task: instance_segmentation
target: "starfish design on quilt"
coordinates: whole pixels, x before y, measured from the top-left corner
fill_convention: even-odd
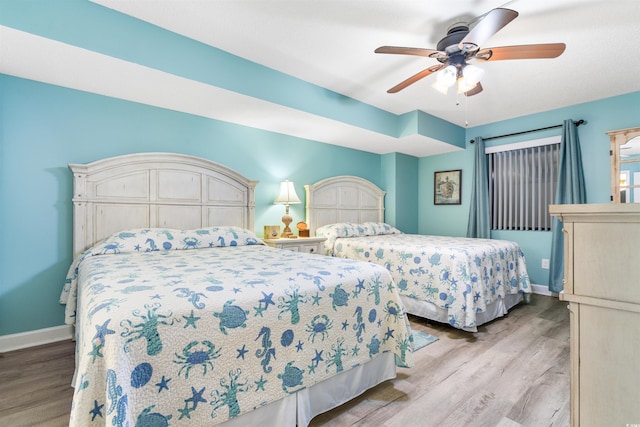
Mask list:
[[[348,322],[346,319],[342,324],[342,330],[346,330],[348,327]]]
[[[92,361],[92,363],[94,363],[96,359],[96,357],[103,357],[103,355],[101,352],[101,350],[103,346],[102,344],[97,345],[94,343],[92,343],[93,348],[88,354],[89,356],[93,356]]]
[[[265,391],[265,385],[267,382],[267,380],[263,378],[263,376],[262,374],[259,380],[254,382],[256,385],[256,391],[260,390]]]
[[[262,292],[264,298],[259,300],[259,303],[264,303],[264,306],[265,310],[268,309],[269,304],[276,306],[272,299],[274,294],[275,293],[266,294],[263,290]]]
[[[313,301],[312,304],[313,305],[320,305],[320,300],[323,298],[318,294],[320,293],[316,293],[316,296],[312,296]]]
[[[102,411],[103,406],[104,408],[104,404],[100,405],[98,404],[97,400],[94,400],[94,407],[90,412],[90,413],[92,416],[91,422],[92,421],[94,421],[96,417],[97,416],[101,416],[99,417],[103,418]]]
[[[201,317],[198,317],[194,316],[194,312],[195,311],[191,310],[190,316],[182,316],[186,321],[184,328],[187,328],[190,324],[194,329],[198,328],[196,326],[196,321],[201,319]]]
[[[192,394],[192,398],[185,399],[185,404],[188,404],[189,402],[193,402],[193,408],[191,409],[195,410],[196,409],[199,402],[205,403],[208,401],[202,397],[202,395],[207,387],[203,387],[200,391],[196,391],[194,387],[191,387]]]
[[[96,334],[93,338],[95,341],[95,339],[99,339],[100,341],[100,345],[104,345],[105,341],[106,335],[113,334],[115,334],[115,330],[113,330],[109,329],[107,325],[111,320],[111,318],[108,318],[102,326],[95,325],[96,329]]]
[[[160,299],[162,298],[161,295],[157,294],[152,296],[151,295],[151,299]]]
[[[178,409],[178,413],[179,411],[181,415],[180,414],[179,420],[183,419],[185,417],[189,419],[190,419],[190,414],[193,409],[191,408],[189,408],[188,403],[185,403],[185,407],[182,409]]]
[[[352,350],[352,354],[353,356],[357,356],[359,352],[360,348],[356,345],[357,346],[354,346]]]
[[[390,339],[393,338],[395,338],[393,334],[394,334],[395,330],[388,328],[386,333],[385,334],[385,338],[384,336],[383,342],[385,342]]]
[[[303,342],[299,340],[297,345],[296,343],[296,347],[298,353],[299,352],[303,350]]]
[[[248,350],[246,350],[246,346],[244,343],[243,346],[241,349],[236,349],[237,353],[238,351],[238,356],[235,358],[242,358],[244,361],[245,357],[245,354],[248,353]]]
[[[258,307],[254,307],[254,310],[256,310],[254,317],[257,317],[258,315],[261,317],[263,317],[263,313],[266,309],[266,307],[262,307],[261,303]]]
[[[155,384],[158,388],[159,387],[158,393],[159,393],[164,389],[169,390],[168,383],[170,380],[171,382],[171,378],[168,379],[167,380],[163,374],[161,381],[160,382]]]
[[[320,350],[318,353],[318,350],[315,350],[316,355],[314,356],[316,357],[312,358],[312,364],[315,364],[315,366],[318,366],[320,362],[324,360],[322,357],[323,350]]]

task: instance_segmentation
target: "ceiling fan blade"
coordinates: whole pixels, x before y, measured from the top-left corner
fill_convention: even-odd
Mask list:
[[[555,58],[562,54],[567,46],[563,43],[553,43],[549,44],[522,45],[518,46],[507,46],[484,49],[476,54],[474,58],[481,61],[509,60],[520,59]]]
[[[478,82],[475,87],[471,89],[464,93],[467,97],[475,95],[483,91],[483,88],[480,82]]]
[[[510,9],[502,8],[496,8],[487,13],[469,32],[459,43],[459,49],[466,51],[472,51],[482,45],[492,36],[518,16],[518,12]]]
[[[428,57],[436,56],[439,54],[444,55],[446,53],[431,49],[420,48],[406,47],[385,46],[381,46],[374,51],[376,53],[394,54],[411,55],[421,56]]]
[[[442,69],[446,65],[440,64],[425,69],[403,81],[397,85],[393,87],[386,92],[390,93],[396,93],[414,83],[425,77]]]

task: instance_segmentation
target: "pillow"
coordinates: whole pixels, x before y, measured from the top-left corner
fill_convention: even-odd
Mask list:
[[[316,231],[316,236],[326,237],[325,248],[326,255],[334,256],[334,246],[337,239],[342,238],[369,236],[392,234],[402,234],[402,232],[389,224],[377,222],[366,222],[364,223],[340,223],[330,224],[320,227]]]
[[[239,227],[227,226],[229,227],[214,227],[209,229],[183,230],[163,229],[153,228],[128,230],[113,234],[89,249],[92,255],[99,255],[124,252],[146,252],[164,250],[184,250],[210,247],[240,246],[262,244],[253,232]]]
[[[234,246],[257,245],[265,245],[252,231],[240,227],[226,226],[203,229],[189,230],[180,230],[153,228],[125,230],[111,235],[85,251],[74,260],[68,271],[60,298],[60,304],[67,304],[75,299],[75,294],[77,290],[77,275],[80,262],[89,257],[94,256],[133,252],[142,252],[180,250]]]

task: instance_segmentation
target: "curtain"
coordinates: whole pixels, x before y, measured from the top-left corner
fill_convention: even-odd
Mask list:
[[[558,180],[555,200],[555,204],[581,204],[586,203],[586,192],[577,127],[572,120],[565,120],[563,124],[558,167]],[[558,218],[554,217],[552,221],[552,243],[550,259],[549,288],[551,292],[559,292],[563,290],[564,267],[564,234],[562,230],[562,224]]]
[[[476,137],[474,144],[475,151],[474,156],[474,170],[472,176],[472,188],[467,237],[482,238],[490,238],[490,221],[489,196],[488,192],[489,184],[488,165],[485,150],[484,140],[480,137]]]

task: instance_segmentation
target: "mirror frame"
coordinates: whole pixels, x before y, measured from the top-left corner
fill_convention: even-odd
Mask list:
[[[620,195],[621,193],[620,179],[621,163],[640,162],[640,158],[626,161],[621,160],[620,151],[620,147],[636,137],[640,136],[640,127],[634,127],[606,132],[610,139],[611,176],[611,203],[622,203]],[[636,185],[625,186],[624,189],[640,188],[640,184]]]

